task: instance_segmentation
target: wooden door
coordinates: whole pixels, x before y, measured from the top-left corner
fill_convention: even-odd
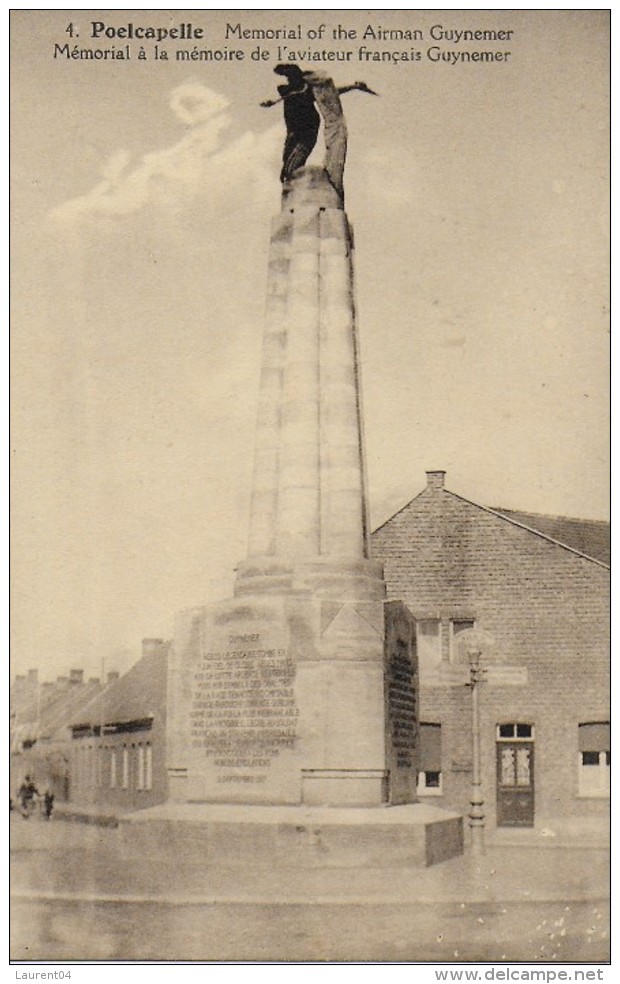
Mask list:
[[[499,741],[497,746],[497,826],[531,827],[534,823],[534,746],[532,742],[516,741]]]

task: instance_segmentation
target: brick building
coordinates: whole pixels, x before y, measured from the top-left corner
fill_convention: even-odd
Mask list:
[[[71,737],[70,745],[71,805],[100,808],[115,813],[145,808],[165,800],[167,792],[165,749],[168,644],[158,639],[144,639],[142,646],[142,657],[129,671],[105,689],[73,718],[70,729]]]
[[[17,676],[11,688],[10,698],[11,762],[11,790],[14,797],[26,775],[32,777],[40,791],[48,787],[59,801],[68,800],[70,795],[70,724],[105,686],[99,678],[84,679],[83,669],[72,669],[68,676],[60,676],[54,681],[39,682],[39,672],[34,668],[25,676]],[[119,677],[118,673],[110,672],[107,678],[107,685]]]
[[[419,789],[421,798],[467,813],[472,773],[472,724],[469,667],[458,635],[471,628],[483,633],[486,680],[480,687],[482,789],[488,826],[551,826],[554,818],[602,816],[608,812],[610,760],[609,598],[608,525],[601,522],[572,520],[484,508],[445,489],[443,471],[427,472],[428,487],[373,534],[374,557],[384,563],[389,598],[403,599],[417,619],[420,674],[421,766]]]
[[[388,598],[403,600],[416,618],[420,681],[420,798],[465,813],[469,812],[472,772],[472,723],[469,666],[458,637],[469,628],[482,633],[486,680],[480,686],[482,784],[487,827],[552,827],[557,818],[603,817],[608,814],[610,765],[609,596],[609,529],[606,523],[486,508],[445,489],[443,471],[428,472],[427,488],[373,533],[373,556],[384,564]],[[168,644],[158,640],[144,640],[142,658],[128,673],[107,687],[71,720],[71,803],[119,812],[151,806],[166,799],[166,711]]]

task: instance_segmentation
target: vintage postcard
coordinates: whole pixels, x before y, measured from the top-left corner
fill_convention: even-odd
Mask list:
[[[609,682],[609,10],[104,10],[13,10],[11,35],[13,627],[11,718],[12,961],[17,962],[418,962],[433,981],[436,965],[488,964],[485,979],[530,979],[528,967],[590,964],[564,979],[591,980],[609,960],[610,687]]]

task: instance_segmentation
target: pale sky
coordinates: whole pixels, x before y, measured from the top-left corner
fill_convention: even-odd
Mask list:
[[[342,24],[361,33],[367,25],[423,31],[420,41],[311,42],[314,50],[351,50],[350,63],[327,64],[339,85],[363,78],[381,97],[352,93],[343,97],[350,135],[346,175],[347,211],[355,230],[357,294],[372,523],[375,527],[424,488],[426,469],[446,468],[448,488],[485,505],[591,518],[608,518],[608,48],[606,11],[401,11],[388,12],[246,11],[105,12],[106,25],[193,23],[206,29],[198,47],[244,49],[244,62],[166,62],[138,59],[134,40],[131,62],[53,59],[54,43],[93,47],[88,12],[73,12],[79,39],[66,36],[67,12],[23,11],[12,16],[13,452],[13,671],[38,666],[45,679],[76,667],[126,670],[138,657],[142,636],[171,636],[175,611],[231,594],[233,567],[245,557],[270,218],[280,210],[278,174],[284,131],[280,108],[261,109],[258,102],[276,95],[276,41],[266,41],[271,61],[251,60],[257,41],[224,40],[226,21],[253,28]],[[476,48],[512,51],[506,64],[433,64],[425,53],[431,44],[449,52]],[[449,29],[511,29],[511,41],[457,43],[429,38],[433,24]],[[419,62],[359,62],[356,55],[361,42],[373,51],[421,51]],[[307,40],[283,42],[294,48],[309,48]]]

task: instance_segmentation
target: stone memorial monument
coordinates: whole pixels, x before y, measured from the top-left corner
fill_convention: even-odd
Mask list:
[[[347,133],[339,95],[353,88],[369,91],[362,82],[338,91],[329,77],[283,67],[275,70],[288,76],[288,85],[279,87],[288,129],[282,172],[282,206],[271,229],[266,313],[247,559],[238,565],[233,599],[179,613],[169,667],[168,758],[170,807],[212,804],[346,808],[350,819],[360,806],[369,826],[381,811],[367,808],[416,804],[418,685],[414,619],[402,602],[387,600],[381,564],[371,559],[353,270],[353,236],[344,208],[343,176]],[[421,864],[462,850],[461,818],[424,805],[391,816],[418,829]],[[317,107],[325,128],[324,166],[304,166],[318,136]],[[433,823],[441,833],[430,853],[424,841]]]

